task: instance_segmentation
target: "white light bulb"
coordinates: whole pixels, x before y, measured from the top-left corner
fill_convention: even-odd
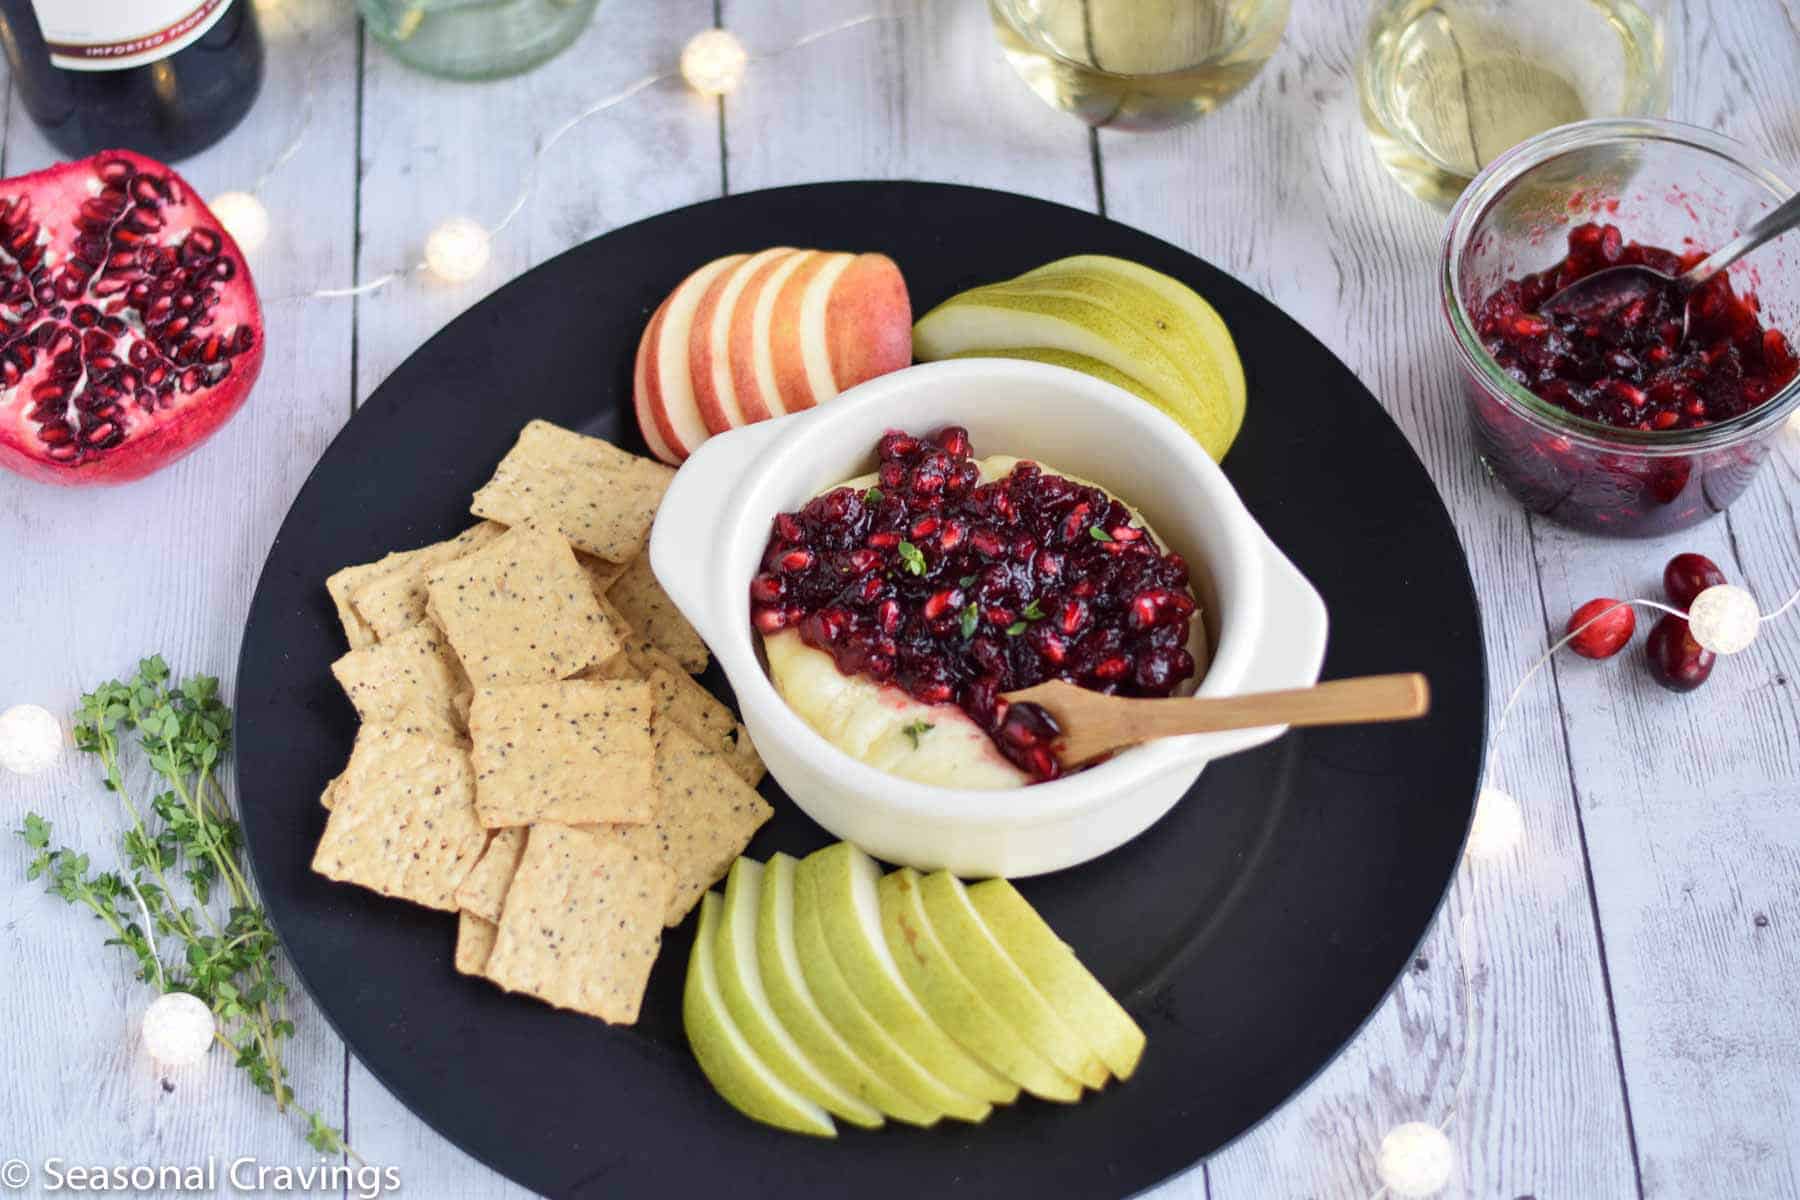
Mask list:
[[[253,252],[266,241],[270,226],[268,210],[256,196],[242,191],[229,191],[212,198],[208,206],[223,227],[246,253]]]
[[[142,1038],[146,1050],[160,1064],[171,1067],[189,1066],[199,1062],[210,1048],[214,1040],[215,1024],[212,1012],[199,998],[185,992],[171,992],[160,996],[145,1011],[142,1023]]]
[[[1721,654],[1733,654],[1745,649],[1755,640],[1760,622],[1760,612],[1756,600],[1746,589],[1728,584],[1710,586],[1698,594],[1690,605],[1687,618],[1692,636],[1704,649]]]
[[[481,224],[467,217],[452,217],[439,224],[427,238],[424,250],[426,264],[433,273],[450,282],[464,282],[476,277],[488,263],[491,252],[490,234]]]
[[[1522,809],[1514,798],[1499,788],[1484,786],[1480,791],[1465,850],[1467,857],[1479,860],[1494,860],[1510,854],[1517,846],[1523,835]]]
[[[1436,1194],[1446,1186],[1454,1169],[1454,1151],[1447,1137],[1437,1127],[1421,1122],[1409,1122],[1393,1128],[1382,1138],[1377,1157],[1377,1173],[1382,1182],[1393,1195],[1411,1200]]]
[[[747,51],[737,37],[728,31],[714,28],[702,31],[690,39],[683,49],[680,62],[680,71],[686,83],[705,96],[723,96],[733,91],[742,80],[748,61]]]
[[[49,710],[34,704],[18,704],[0,713],[0,765],[17,774],[30,775],[46,770],[56,762],[64,745],[64,732],[56,717]]]

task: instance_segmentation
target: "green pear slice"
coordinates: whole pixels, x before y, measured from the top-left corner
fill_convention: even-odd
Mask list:
[[[1156,407],[1162,408],[1162,403],[1153,391],[1135,378],[1097,359],[1067,351],[1038,348],[1008,348],[1010,349],[964,351],[948,356],[952,358],[993,357],[1042,362],[1087,374],[1132,393]]]
[[[1185,317],[1188,328],[1201,345],[1210,364],[1218,369],[1220,382],[1240,418],[1246,402],[1247,386],[1241,360],[1229,328],[1215,308],[1193,289],[1174,277],[1127,259],[1101,255],[1077,255],[1058,260],[1026,273],[1014,282],[1053,276],[1098,276],[1109,277],[1144,289]]]
[[[960,353],[1023,349],[1058,350],[1094,359],[1135,378],[1150,392],[1153,404],[1186,427],[1204,416],[1192,382],[1170,357],[1163,346],[1103,304],[1082,296],[1063,295],[1009,294],[994,286],[961,293],[928,312],[914,326],[914,353],[920,362],[944,359]]]
[[[1079,299],[1102,307],[1125,321],[1160,348],[1180,372],[1190,390],[1184,409],[1192,415],[1182,423],[1217,459],[1228,449],[1242,422],[1244,411],[1243,370],[1227,333],[1223,348],[1197,323],[1190,309],[1173,301],[1140,281],[1109,273],[1064,270],[1037,272],[981,290],[1004,296],[1027,297],[1041,301]]]
[[[779,852],[764,863],[757,927],[757,954],[759,971],[771,1007],[780,1023],[821,1072],[891,1118],[919,1126],[932,1126],[944,1115],[942,1110],[914,1100],[881,1077],[837,1030],[814,997],[801,964],[794,922],[797,860]]]
[[[866,1128],[880,1127],[884,1122],[880,1111],[834,1079],[813,1061],[779,1019],[770,1002],[762,980],[758,961],[757,932],[764,867],[752,859],[738,858],[729,873],[714,954],[719,987],[732,1020],[761,1061],[789,1087],[849,1123]]]
[[[810,876],[822,931],[838,967],[860,1003],[917,1063],[955,1090],[994,1103],[1011,1103],[1018,1098],[1019,1087],[983,1064],[936,1023],[909,987],[894,959],[883,932],[879,893],[880,869],[866,853],[850,843],[841,842],[808,856],[799,866],[803,889]]]
[[[942,946],[975,989],[1051,1064],[1091,1088],[1101,1088],[1111,1074],[1089,1043],[1063,1019],[1003,947],[974,908],[961,881],[946,871],[924,877],[919,883],[920,903]]]
[[[747,1117],[785,1130],[822,1137],[835,1137],[835,1126],[825,1110],[789,1086],[761,1060],[732,1019],[719,988],[713,955],[722,904],[718,894],[708,891],[702,899],[700,920],[684,988],[683,1017],[689,1044],[704,1074],[723,1098]]]
[[[969,901],[998,942],[1069,1026],[1081,1034],[1117,1078],[1128,1079],[1140,1060],[1146,1039],[1141,1029],[1007,880],[992,878],[967,888]]]
[[[920,875],[906,867],[882,878],[879,885],[882,925],[887,944],[908,986],[934,1020],[988,1065],[1040,1098],[1064,1103],[1079,1100],[1083,1086],[1045,1060],[979,992],[950,957],[923,908],[919,891]]]
[[[794,942],[808,988],[833,1026],[878,1076],[918,1105],[971,1122],[984,1121],[991,1111],[990,1103],[954,1089],[917,1061],[864,1005],[838,965],[823,932],[812,875],[801,862],[794,871]]]

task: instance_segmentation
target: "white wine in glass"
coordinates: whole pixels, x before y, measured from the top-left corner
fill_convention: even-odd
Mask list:
[[[1152,131],[1176,125],[1210,112],[1243,88],[1272,56],[1288,20],[1289,0],[989,0],[990,15],[1006,57],[1025,82],[1046,102],[1097,127]]]
[[[1662,116],[1669,100],[1670,64],[1664,36],[1665,0],[1376,0],[1369,21],[1359,78],[1363,117],[1378,155],[1390,172],[1419,197],[1447,207],[1489,161],[1519,142],[1555,126],[1596,116]]]

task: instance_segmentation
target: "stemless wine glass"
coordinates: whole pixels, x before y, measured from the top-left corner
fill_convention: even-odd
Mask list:
[[[420,70],[446,77],[469,80],[500,77],[524,71],[563,51],[576,39],[590,21],[600,0],[358,0],[358,7],[370,31],[393,56]]]
[[[1392,174],[1415,195],[1446,208],[1477,174],[1508,148],[1547,129],[1588,118],[1662,116],[1669,103],[1671,64],[1665,34],[1668,0],[1375,0],[1369,20],[1359,75],[1363,117],[1377,154]]]
[[[1002,48],[1015,70],[1045,102],[1094,126],[1139,131],[1171,127],[1210,112],[1243,88],[1272,56],[1288,21],[1290,0],[989,0],[990,14]]]

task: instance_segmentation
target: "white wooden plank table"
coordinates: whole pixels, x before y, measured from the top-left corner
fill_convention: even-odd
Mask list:
[[[360,32],[343,0],[263,0],[270,79],[243,127],[181,169],[206,193],[248,186],[299,129],[300,149],[263,187],[276,232],[251,259],[268,308],[270,353],[251,405],[201,452],[128,490],[60,492],[0,475],[0,706],[28,700],[66,711],[80,691],[160,649],[183,668],[231,676],[251,586],[280,519],[322,448],[381,379],[455,313],[528,267],[623,222],[723,192],[829,178],[930,178],[1007,188],[1101,211],[1187,247],[1269,295],[1333,348],[1386,404],[1446,495],[1481,594],[1497,703],[1576,604],[1597,594],[1653,594],[1662,561],[1683,548],[1704,551],[1766,599],[1800,587],[1800,433],[1787,433],[1757,483],[1725,518],[1659,543],[1603,543],[1527,517],[1474,462],[1433,283],[1442,216],[1405,195],[1376,165],[1358,119],[1353,68],[1364,4],[1300,0],[1278,56],[1241,98],[1202,121],[1164,135],[1098,134],[1042,106],[1006,68],[974,0],[794,0],[608,0],[578,46],[530,75],[461,86],[411,73]],[[1506,786],[1524,805],[1526,854],[1463,871],[1411,970],[1345,1054],[1260,1128],[1156,1193],[1171,1200],[1373,1196],[1373,1146],[1397,1122],[1448,1117],[1460,1165],[1449,1195],[1485,1197],[1800,1197],[1800,620],[1774,626],[1691,697],[1662,693],[1634,663],[1562,660],[1525,695],[1500,744]],[[312,1164],[317,1158],[221,1056],[164,1080],[138,1048],[133,1025],[144,995],[92,924],[23,880],[18,847],[0,852],[1,1157],[125,1165],[253,1156],[265,1163]],[[1723,130],[1800,172],[1800,26],[1790,0],[1696,0],[1674,6],[1675,116]],[[453,288],[417,274],[352,300],[302,300],[417,262],[426,230],[450,214],[495,221],[510,202],[540,135],[596,98],[672,63],[687,35],[717,21],[764,50],[867,10],[891,16],[752,69],[740,92],[717,104],[665,83],[578,128],[542,164],[537,191],[475,283]],[[411,1195],[503,1197],[520,1191],[451,1147],[384,1092],[301,995],[288,1060],[300,1095],[340,1120],[367,1161],[399,1168]],[[80,845],[111,847],[113,810],[73,755],[44,777],[0,779],[6,829],[34,808]],[[9,96],[3,150],[6,175],[56,158]]]

